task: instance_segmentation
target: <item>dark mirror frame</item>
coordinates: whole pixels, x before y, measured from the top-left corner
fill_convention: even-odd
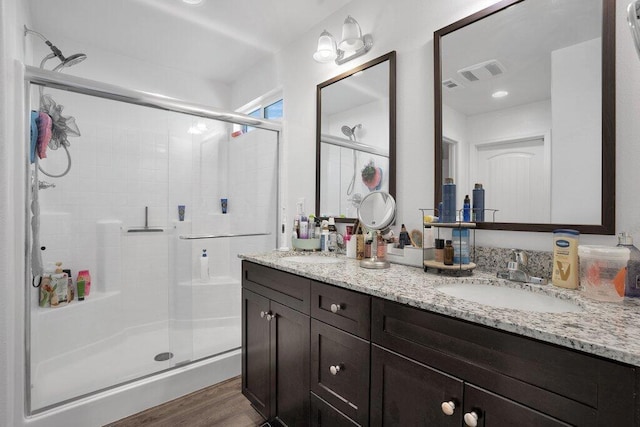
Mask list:
[[[321,96],[323,88],[383,62],[389,61],[389,189],[389,193],[395,200],[396,196],[396,52],[393,51],[365,63],[317,85],[316,96],[316,180],[315,213],[317,217],[320,217],[320,206],[321,152],[321,116],[322,100]],[[340,218],[336,217],[335,222],[355,222],[356,218]]]
[[[603,9],[602,56],[602,183],[601,206],[601,225],[568,224],[518,223],[484,222],[477,223],[478,229],[547,232],[562,228],[571,228],[586,234],[615,234],[615,91],[615,0],[602,0]],[[536,1],[534,0],[504,0],[434,32],[434,65],[435,129],[434,206],[437,207],[442,195],[442,116],[441,51],[441,38],[446,35],[507,8],[522,1]]]

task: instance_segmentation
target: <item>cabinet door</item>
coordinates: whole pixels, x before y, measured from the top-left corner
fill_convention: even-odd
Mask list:
[[[312,318],[311,325],[311,350],[312,354],[311,373],[311,390],[331,405],[359,424],[365,426],[369,424],[369,385],[370,363],[370,343],[355,336]]]
[[[288,426],[305,426],[309,424],[309,357],[310,317],[278,303],[271,301],[270,306],[273,317],[271,321],[271,359],[274,363],[275,390],[272,401],[275,416],[283,423]]]
[[[384,349],[372,344],[371,401],[371,426],[439,426],[443,427],[460,426],[462,422],[463,381]],[[445,414],[444,410],[452,410],[450,415]]]
[[[262,296],[243,289],[242,320],[242,392],[265,419],[271,418],[271,412],[270,347],[270,339],[269,334],[270,322],[265,318],[269,310],[269,300]]]
[[[464,425],[474,427],[502,427],[507,426],[530,427],[569,427],[570,425],[520,404],[475,386],[469,384],[465,384],[464,393],[465,393],[464,408]]]

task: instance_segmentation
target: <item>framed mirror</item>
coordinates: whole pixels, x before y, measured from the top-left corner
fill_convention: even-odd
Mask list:
[[[375,191],[385,191],[395,197],[396,145],[396,93],[395,52],[391,52],[317,85],[316,157],[316,215],[320,217],[333,217],[339,222],[353,222],[357,217],[358,206],[366,195]]]
[[[588,234],[615,234],[615,0],[506,0],[434,32],[435,146],[435,208],[442,199],[442,185],[445,178],[453,178],[457,188],[456,207],[461,210],[465,195],[471,195],[475,183],[481,183],[485,191],[485,221],[477,224],[477,228],[528,231],[551,231],[558,228],[572,228]]]

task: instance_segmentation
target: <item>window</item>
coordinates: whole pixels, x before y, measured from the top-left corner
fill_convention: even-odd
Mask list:
[[[269,119],[270,120],[280,120],[283,116],[283,100],[281,91],[278,90],[265,95],[247,104],[236,111],[246,114],[252,117]],[[231,135],[236,136],[252,131],[254,127],[247,125],[238,125],[234,127],[235,132]]]
[[[264,112],[264,117],[267,119],[277,119],[282,118],[283,112],[283,100],[281,99],[265,107]]]

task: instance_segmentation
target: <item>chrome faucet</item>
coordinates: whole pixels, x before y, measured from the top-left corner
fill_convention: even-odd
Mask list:
[[[546,284],[547,280],[543,278],[531,276],[528,269],[528,255],[524,250],[516,249],[512,249],[511,256],[507,264],[507,271],[498,271],[497,277],[514,281],[526,283],[542,284]]]

